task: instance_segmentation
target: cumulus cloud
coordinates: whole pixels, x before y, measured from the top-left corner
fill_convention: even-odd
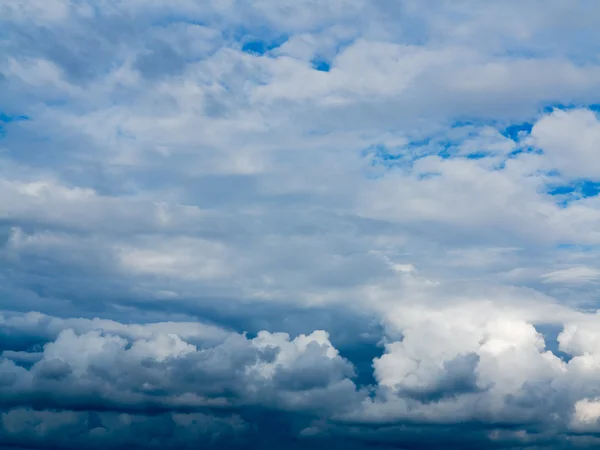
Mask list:
[[[225,407],[254,398],[258,401],[281,403],[284,408],[299,402],[310,409],[315,402],[327,406],[325,389],[353,375],[351,366],[338,355],[324,332],[316,332],[308,336],[302,335],[290,341],[288,335],[263,332],[251,340],[239,335],[231,335],[216,346],[201,349],[184,341],[175,333],[157,334],[151,339],[141,339],[130,341],[119,336],[99,331],[77,334],[71,329],[64,329],[55,340],[44,345],[40,358],[28,370],[15,365],[10,358],[3,361],[5,384],[4,403],[25,404],[28,397],[33,405],[49,408],[57,406],[77,409],[82,402],[92,409],[138,409],[138,405],[163,409],[169,406],[175,409],[192,409],[213,404]],[[311,402],[310,389],[320,390]],[[344,386],[352,392],[352,382]]]
[[[129,326],[107,321],[61,320],[47,317],[46,324],[62,329],[55,338],[46,342],[29,362],[22,357],[33,352],[3,351],[0,364],[1,400],[6,412],[2,415],[3,443],[17,442],[20,438],[36,447],[43,440],[66,433],[82,444],[64,443],[68,448],[78,445],[92,445],[88,439],[106,443],[125,432],[124,428],[138,423],[143,430],[139,436],[130,436],[136,445],[177,445],[178,440],[191,439],[213,443],[223,433],[244,436],[249,426],[240,416],[239,410],[261,407],[317,416],[358,406],[361,394],[351,379],[354,375],[353,365],[340,356],[323,330],[291,338],[288,334],[262,331],[253,340],[235,333],[225,334],[219,330],[211,330],[207,338],[193,332],[185,332],[186,324],[163,323]],[[34,318],[31,314],[4,322],[17,334],[26,333]],[[167,427],[166,434],[153,443],[152,426]],[[76,332],[70,325],[89,330]],[[181,336],[196,342],[198,346],[185,341]],[[195,324],[187,324],[189,330]]]

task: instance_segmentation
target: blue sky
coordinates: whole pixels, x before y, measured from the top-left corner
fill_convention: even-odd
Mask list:
[[[0,447],[27,449],[135,448],[320,449],[464,448],[543,449],[596,448],[600,429],[600,340],[597,289],[600,278],[600,62],[600,4],[592,1],[540,0],[475,1],[293,0],[170,1],[0,0]]]

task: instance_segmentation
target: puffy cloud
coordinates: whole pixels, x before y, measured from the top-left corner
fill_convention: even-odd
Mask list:
[[[352,365],[341,357],[324,332],[301,335],[292,340],[287,334],[261,332],[253,340],[241,335],[211,336],[207,341],[188,333],[188,338],[199,340],[204,345],[199,347],[183,340],[175,329],[168,333],[169,323],[138,327],[150,334],[150,338],[141,338],[121,327],[122,335],[130,334],[128,339],[101,328],[76,333],[66,321],[59,325],[64,328],[53,341],[45,343],[39,359],[28,369],[18,365],[20,355],[5,351],[2,372],[4,383],[3,404],[27,404],[49,408],[136,410],[141,408],[174,409],[195,409],[212,405],[224,407],[254,403],[285,408],[299,407],[305,409],[331,408],[338,395],[355,396],[355,385],[348,379],[354,376]],[[222,342],[214,343],[219,336]]]
[[[96,318],[92,319],[80,318],[62,318],[50,316],[37,312],[30,312],[23,314],[0,314],[0,329],[8,346],[11,338],[28,337],[43,343],[55,340],[63,330],[69,329],[78,334],[84,334],[88,332],[100,330],[125,339],[151,339],[157,336],[175,333],[183,339],[195,343],[202,344],[219,342],[229,336],[231,332],[216,326],[197,322],[188,322],[178,321],[135,324],[136,323],[124,324],[116,321]]]
[[[21,355],[25,352],[4,351],[0,363],[1,403],[4,409],[0,439],[4,445],[20,442],[25,445],[45,446],[44,440],[69,447],[78,445],[91,446],[109,442],[176,446],[187,439],[196,444],[219,445],[223,439],[233,446],[238,438],[248,438],[250,426],[239,414],[252,416],[252,410],[258,407],[317,416],[356,407],[363,396],[352,381],[355,369],[331,344],[326,332],[318,331],[292,339],[285,333],[260,332],[253,340],[238,334],[210,336],[204,339],[193,333],[187,333],[187,338],[199,344],[187,343],[177,332],[186,338],[185,328],[193,325],[161,323],[130,327],[108,321],[54,320],[54,325],[63,329],[56,338],[44,344],[35,358],[27,361]],[[22,325],[32,320],[30,316],[12,319],[10,325],[19,332],[28,332]],[[76,332],[68,325],[78,325],[87,331]],[[139,433],[129,433],[132,428],[140,427]],[[163,430],[156,434],[152,431],[155,426]],[[67,435],[73,442],[64,441]]]
[[[567,111],[557,110],[539,120],[531,130],[531,142],[543,151],[552,166],[568,177],[575,178],[582,178],[595,180],[598,176],[597,156],[600,146],[600,122],[595,112],[585,109],[578,109]]]
[[[571,426],[575,429],[584,430],[587,428],[589,432],[593,430],[598,426],[598,420],[600,417],[599,402],[596,400],[590,400],[586,398],[578,401],[575,405],[574,415]]]

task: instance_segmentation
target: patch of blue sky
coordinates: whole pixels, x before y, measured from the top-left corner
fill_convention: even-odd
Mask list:
[[[399,149],[390,149],[383,145],[374,146],[365,150],[363,156],[369,155],[372,159],[372,164],[379,164],[390,168],[400,166],[411,166],[414,161],[421,158],[434,155],[443,159],[460,158],[475,160],[499,156],[501,160],[495,164],[494,170],[503,170],[507,160],[516,158],[525,153],[543,154],[542,150],[532,147],[520,146],[503,156],[495,152],[486,150],[486,148],[475,148],[467,153],[461,148],[464,142],[478,137],[484,127],[494,127],[502,136],[517,142],[530,133],[533,125],[529,122],[513,124],[507,126],[498,122],[471,120],[460,120],[451,124],[449,132],[411,141]],[[546,176],[553,176],[549,172]]]
[[[432,138],[426,138],[419,140],[411,141],[407,144],[407,148],[418,148],[428,146],[434,142]]]
[[[6,125],[16,122],[29,120],[29,117],[25,115],[11,115],[4,112],[0,111],[0,138],[6,136]]]
[[[547,194],[555,198],[555,203],[562,208],[568,207],[572,202],[587,198],[594,197],[600,194],[600,183],[587,180],[579,180],[572,183],[566,184],[552,184],[547,186]]]
[[[480,150],[465,154],[461,154],[460,146],[463,140],[454,142],[450,141],[442,141],[438,143],[439,149],[435,154],[441,158],[444,159],[456,158],[457,157],[469,159],[482,159],[493,155],[493,153],[488,151]]]
[[[540,155],[543,154],[543,150],[537,148],[531,147],[520,147],[513,150],[507,155],[507,159],[514,159],[518,157],[522,154],[536,154]]]
[[[481,159],[492,155],[490,152],[483,151],[477,151],[467,154],[460,154],[460,145],[464,140],[439,140],[427,139],[410,142],[398,149],[391,149],[383,145],[376,145],[368,148],[363,151],[363,157],[371,157],[374,165],[379,164],[390,168],[400,166],[411,166],[413,162],[419,159],[430,156],[436,156],[445,159],[449,159],[458,157],[472,159]]]
[[[574,193],[577,189],[573,186],[567,186],[569,185],[565,186],[550,187],[547,193],[553,196],[566,195]]]
[[[311,62],[313,69],[314,69],[318,71],[325,72],[329,72],[331,69],[331,64],[327,61],[320,59],[315,59]]]
[[[557,249],[562,250],[571,250],[577,248],[577,245],[573,244],[561,243],[556,246]]]
[[[336,43],[334,47],[328,49],[323,53],[314,55],[310,62],[313,69],[318,71],[325,72],[330,72],[333,66],[333,62],[336,56],[341,53],[355,42],[354,38],[350,39],[344,39]]]
[[[500,121],[482,120],[474,120],[464,119],[453,123],[451,127],[454,130],[465,132],[463,136],[455,141],[457,143],[470,137],[475,137],[483,127],[491,127],[496,129],[503,136],[516,142],[518,142],[524,137],[530,134],[533,127],[533,122],[529,122],[513,123],[509,125]],[[526,150],[519,148],[512,152],[512,154],[516,155]]]
[[[477,152],[476,152],[465,155],[465,158],[470,159],[475,159],[473,160],[482,159],[491,156],[491,152],[479,151]]]
[[[581,198],[594,197],[600,193],[600,183],[588,180],[580,180],[570,184],[549,186],[548,195],[562,195],[573,194]]]
[[[513,124],[501,130],[500,129],[500,133],[507,138],[512,140],[516,142],[520,140],[524,136],[530,134],[533,127],[533,123],[529,122],[525,122],[518,124]]]
[[[158,17],[151,21],[150,25],[154,27],[167,27],[174,24],[184,24],[195,25],[210,28],[210,23],[205,21],[200,20],[191,18],[185,15],[179,15],[172,14]],[[100,9],[94,8],[98,11]]]
[[[410,142],[407,148],[411,148],[414,153],[419,155],[420,157],[434,155],[438,156],[443,159],[447,159],[454,156],[457,143],[449,139],[443,139],[439,140],[430,138],[422,140]]]
[[[576,106],[573,104],[552,103],[543,106],[541,112],[545,114],[549,114],[556,110],[565,110],[574,109]]]
[[[478,120],[470,119],[461,119],[463,120],[458,120],[454,122],[451,126],[451,128],[456,129],[463,129],[469,127],[475,127],[484,125],[487,124],[483,122]]]
[[[580,182],[580,191],[583,197],[592,197],[598,195],[600,192],[600,183],[587,180],[583,180],[585,181]]]
[[[600,104],[592,103],[549,103],[551,104],[543,105],[542,112],[546,114],[553,112],[555,110],[563,110],[567,111],[569,110],[582,108],[589,109],[597,113],[600,113]]]
[[[252,38],[242,39],[242,51],[246,53],[261,56],[266,54],[272,50],[280,46],[287,40],[287,36],[282,36],[272,39],[258,39]]]
[[[401,159],[403,157],[402,153],[391,152],[385,145],[381,144],[377,144],[369,147],[363,150],[362,153],[363,157],[372,157],[374,161],[392,161]]]
[[[383,173],[377,173],[376,179],[384,174],[388,170],[396,168],[411,168],[413,162],[416,158],[408,151],[399,152],[388,149],[385,145],[379,144],[367,148],[362,151],[361,156],[369,161],[369,167],[383,169]]]
[[[474,134],[479,130],[485,127],[493,127],[497,128],[500,122],[489,119],[485,119],[463,118],[464,119],[457,120],[452,123],[450,127],[453,130],[459,130],[460,132],[464,132]]]
[[[562,250],[572,252],[590,252],[597,249],[598,248],[597,246],[587,245],[583,245],[568,243],[561,243],[555,246],[557,250]]]
[[[387,172],[394,169],[407,170],[409,173],[413,167],[413,163],[425,155],[414,154],[409,148],[403,147],[404,152],[391,152],[388,148],[383,145],[375,145],[362,151],[362,156],[369,160],[369,166],[371,169],[364,174],[370,179],[378,179],[384,177]],[[433,172],[431,173],[423,173],[418,175],[419,181],[441,175]]]
[[[544,175],[548,177],[560,177],[561,175],[559,171],[555,169],[552,169],[545,172]]]
[[[6,124],[14,122],[19,121],[29,120],[29,117],[25,115],[10,115],[4,112],[0,111],[0,122]]]
[[[461,142],[453,142],[443,141],[439,143],[439,151],[437,151],[436,155],[443,159],[447,159],[459,157],[469,159],[482,159],[493,155],[493,153],[488,151],[480,150],[465,154],[460,154],[460,146]]]
[[[548,349],[555,355],[565,362],[569,362],[573,356],[560,350],[559,345],[558,337],[563,329],[563,325],[549,324],[536,324],[535,327],[536,331],[541,334],[544,338],[545,343]]]
[[[570,196],[562,196],[558,197],[557,195],[558,198],[556,202],[554,203],[562,209],[567,208],[572,201],[575,201],[571,198],[568,197]]]

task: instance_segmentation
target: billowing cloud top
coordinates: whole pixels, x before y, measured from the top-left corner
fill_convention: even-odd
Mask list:
[[[597,448],[600,444],[600,321],[597,293],[600,269],[600,2],[581,0],[426,1],[399,0],[171,0],[0,0],[0,447],[11,449],[187,449],[363,449]]]

